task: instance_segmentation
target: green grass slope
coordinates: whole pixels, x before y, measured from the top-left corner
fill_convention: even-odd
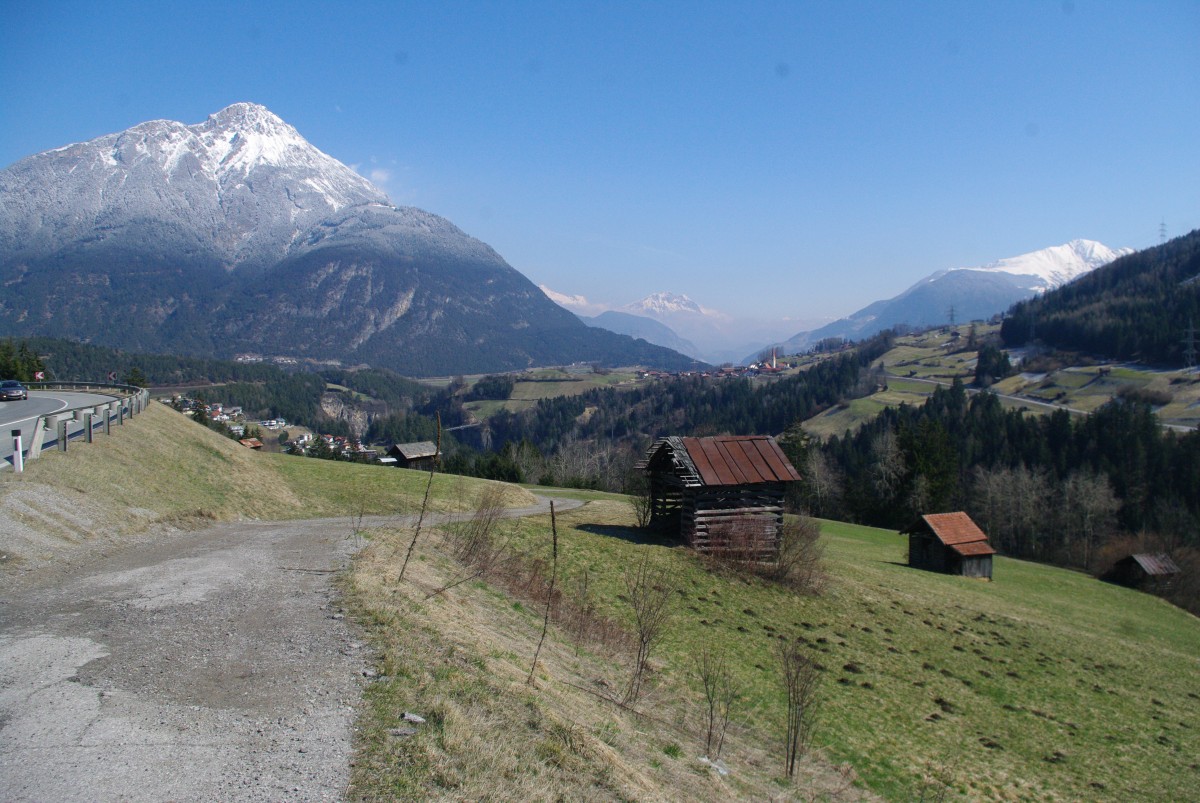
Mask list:
[[[1200,784],[1200,621],[1154,597],[1103,584],[1079,573],[998,557],[992,583],[913,570],[904,565],[906,543],[899,534],[840,523],[823,522],[830,583],[824,595],[808,598],[767,584],[716,575],[686,549],[632,543],[631,517],[622,502],[596,501],[560,517],[560,563],[567,578],[587,568],[602,608],[615,617],[626,616],[619,601],[622,570],[646,553],[675,579],[678,597],[673,624],[663,649],[664,675],[698,693],[687,671],[702,645],[724,648],[744,689],[743,716],[752,713],[766,750],[782,741],[784,715],[776,653],[780,640],[801,641],[823,668],[822,709],[817,742],[835,762],[850,762],[867,786],[889,799],[906,800],[943,793],[972,799],[1181,800]],[[526,532],[527,546],[545,560],[545,525]]]

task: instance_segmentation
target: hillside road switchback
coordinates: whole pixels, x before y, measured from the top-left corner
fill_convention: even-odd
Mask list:
[[[0,800],[15,801],[176,800],[338,800],[344,795],[349,776],[354,718],[371,653],[341,612],[333,579],[355,550],[354,523],[346,519],[227,523],[192,532],[162,534],[19,577],[8,576],[0,596]],[[411,526],[414,516],[362,520],[360,528]],[[548,499],[535,507],[508,511],[509,516],[548,512]],[[432,525],[451,519],[441,514],[425,521]],[[580,503],[556,499],[562,511]]]

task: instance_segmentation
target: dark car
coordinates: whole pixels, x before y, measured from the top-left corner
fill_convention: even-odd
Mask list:
[[[28,391],[21,383],[15,380],[6,380],[0,383],[0,401],[28,400]]]

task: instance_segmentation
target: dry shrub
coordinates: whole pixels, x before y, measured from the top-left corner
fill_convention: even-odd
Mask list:
[[[571,633],[578,646],[588,645],[611,651],[625,651],[631,637],[620,623],[599,613],[592,588],[590,575],[586,569],[579,574],[569,575],[552,587],[550,566],[547,561],[511,552],[507,539],[479,553],[491,556],[471,577],[479,577],[501,588],[507,593],[533,606],[549,606],[550,621]]]
[[[823,548],[820,542],[820,527],[815,519],[804,517],[787,519],[779,531],[777,551],[770,543],[771,538],[759,517],[745,516],[713,529],[713,547],[705,555],[714,569],[742,575],[754,575],[808,594],[818,594],[824,589],[827,579],[823,566]]]
[[[1126,385],[1120,388],[1117,395],[1122,399],[1127,401],[1144,403],[1151,406],[1161,406],[1171,403],[1173,396],[1168,388],[1152,385],[1141,387]]]
[[[450,530],[452,541],[451,548],[455,557],[465,564],[472,566],[483,564],[489,564],[495,560],[497,547],[495,533],[497,523],[502,520],[506,508],[504,486],[497,485],[488,488],[480,498],[475,511],[470,519],[459,524]]]
[[[781,531],[780,553],[771,578],[796,590],[811,594],[818,594],[824,589],[827,579],[824,569],[824,551],[820,541],[820,528],[817,520],[806,517],[799,517],[786,522]]]
[[[628,478],[625,490],[638,527],[645,528],[649,526],[652,518],[653,511],[650,479],[640,472],[636,472]]]

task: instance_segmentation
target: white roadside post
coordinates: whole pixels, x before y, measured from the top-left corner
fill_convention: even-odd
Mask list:
[[[13,471],[20,474],[23,470],[22,438],[20,429],[15,429],[11,431],[13,438],[13,444],[14,448],[13,457]]]

